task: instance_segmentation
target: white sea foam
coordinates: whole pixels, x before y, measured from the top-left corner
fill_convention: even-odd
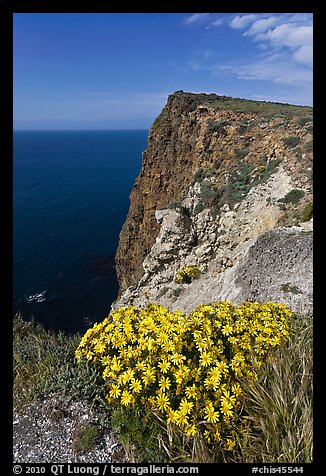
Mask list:
[[[44,297],[46,293],[46,289],[45,291],[31,295],[26,298],[26,302],[30,303],[33,302],[38,302],[38,303],[42,302],[46,300],[46,298]]]

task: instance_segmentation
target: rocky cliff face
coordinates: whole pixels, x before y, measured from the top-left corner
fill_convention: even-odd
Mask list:
[[[151,128],[147,149],[143,154],[143,166],[130,197],[131,202],[127,219],[121,233],[116,263],[121,295],[115,306],[125,304],[144,305],[149,301],[186,309],[202,302],[229,298],[236,302],[246,299],[271,299],[276,296],[284,302],[288,300],[292,307],[299,308],[307,301],[305,311],[310,312],[312,304],[311,275],[312,267],[311,220],[312,208],[312,108],[270,103],[261,103],[211,95],[177,92],[169,97],[167,104]],[[176,273],[183,265],[197,265],[202,271],[201,278],[190,284],[177,286],[174,280]],[[290,240],[299,243],[296,258],[286,259]],[[279,254],[278,258],[269,252],[274,247]],[[273,290],[273,297],[264,291],[265,287]],[[298,280],[293,274],[294,268],[302,277]],[[255,269],[256,277],[250,275],[249,269]],[[271,235],[265,234],[269,230],[275,230]],[[298,269],[292,263],[297,259]]]

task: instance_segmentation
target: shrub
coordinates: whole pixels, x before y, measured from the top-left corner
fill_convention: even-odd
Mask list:
[[[173,290],[173,294],[175,297],[179,297],[183,290],[183,288],[179,288],[181,287],[177,288]]]
[[[301,292],[298,287],[289,283],[283,283],[282,285],[281,283],[280,289],[284,292],[295,294],[297,294],[301,293]]]
[[[198,278],[199,277],[201,273],[200,269],[196,266],[184,266],[177,274],[175,280],[173,280],[177,283],[183,283],[190,284],[193,280]]]
[[[250,149],[244,148],[245,149],[237,148],[235,150],[235,155],[237,159],[241,160],[248,155]]]
[[[302,190],[298,189],[292,189],[291,191],[286,194],[283,198],[278,200],[279,202],[284,203],[288,203],[297,204],[305,194],[306,193]]]
[[[208,133],[218,132],[220,133],[224,133],[225,131],[225,126],[227,126],[231,124],[229,121],[219,121],[209,120],[208,123]]]
[[[157,298],[159,298],[163,296],[169,291],[169,287],[164,286],[164,287],[161,288],[157,294]]]
[[[309,141],[304,144],[304,148],[308,151],[309,151],[313,150],[313,140]]]
[[[211,171],[207,169],[199,168],[196,172],[194,176],[192,184],[196,183],[197,182],[201,182],[212,175]]]
[[[267,181],[281,161],[280,159],[273,159],[264,168],[264,165],[259,166],[259,175],[253,178],[252,173],[254,166],[250,164],[238,163],[235,171],[231,175],[230,181],[224,187],[222,191],[222,197],[219,202],[219,207],[226,203],[231,206],[245,198],[249,192],[251,188],[259,185]],[[261,160],[267,160],[267,156],[263,156]]]
[[[313,215],[313,202],[308,202],[305,207],[302,213],[302,218],[301,218],[303,222],[309,221]]]
[[[228,302],[219,302],[208,305],[201,305],[187,315],[180,311],[172,312],[162,306],[151,304],[139,311],[135,306],[112,311],[104,321],[88,330],[81,340],[76,352],[77,360],[84,359],[100,369],[107,384],[107,400],[113,408],[125,410],[143,420],[144,427],[148,426],[148,421],[156,420],[161,427],[160,444],[171,458],[170,450],[176,441],[182,441],[180,447],[192,454],[192,459],[198,460],[198,453],[205,454],[205,459],[221,457],[221,452],[232,452],[242,431],[241,413],[243,405],[242,381],[257,382],[260,369],[271,351],[289,338],[291,313],[283,304],[249,302],[237,307]]]
[[[302,117],[298,119],[298,123],[301,125],[304,125],[312,121],[312,117]]]
[[[294,136],[289,136],[282,138],[283,143],[288,147],[290,148],[294,148],[297,146],[300,141],[300,137]]]

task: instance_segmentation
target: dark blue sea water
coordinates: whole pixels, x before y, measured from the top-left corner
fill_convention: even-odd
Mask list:
[[[67,332],[84,331],[91,323],[102,320],[108,314],[111,303],[117,298],[118,286],[114,265],[114,258],[121,229],[127,214],[131,189],[141,167],[141,153],[147,146],[148,130],[117,131],[14,131],[14,311],[20,310],[24,318],[29,319],[33,316],[47,328]]]

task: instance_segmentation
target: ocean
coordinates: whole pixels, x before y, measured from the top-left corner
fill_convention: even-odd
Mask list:
[[[14,181],[13,185],[14,235],[13,243],[14,257],[13,279],[14,299],[14,313],[20,311],[24,319],[34,319],[46,328],[67,333],[83,332],[95,322],[100,322],[109,313],[112,302],[117,298],[118,284],[115,272],[114,260],[120,233],[128,211],[130,192],[141,167],[141,154],[147,145],[148,130],[103,130],[97,131],[14,131]]]

